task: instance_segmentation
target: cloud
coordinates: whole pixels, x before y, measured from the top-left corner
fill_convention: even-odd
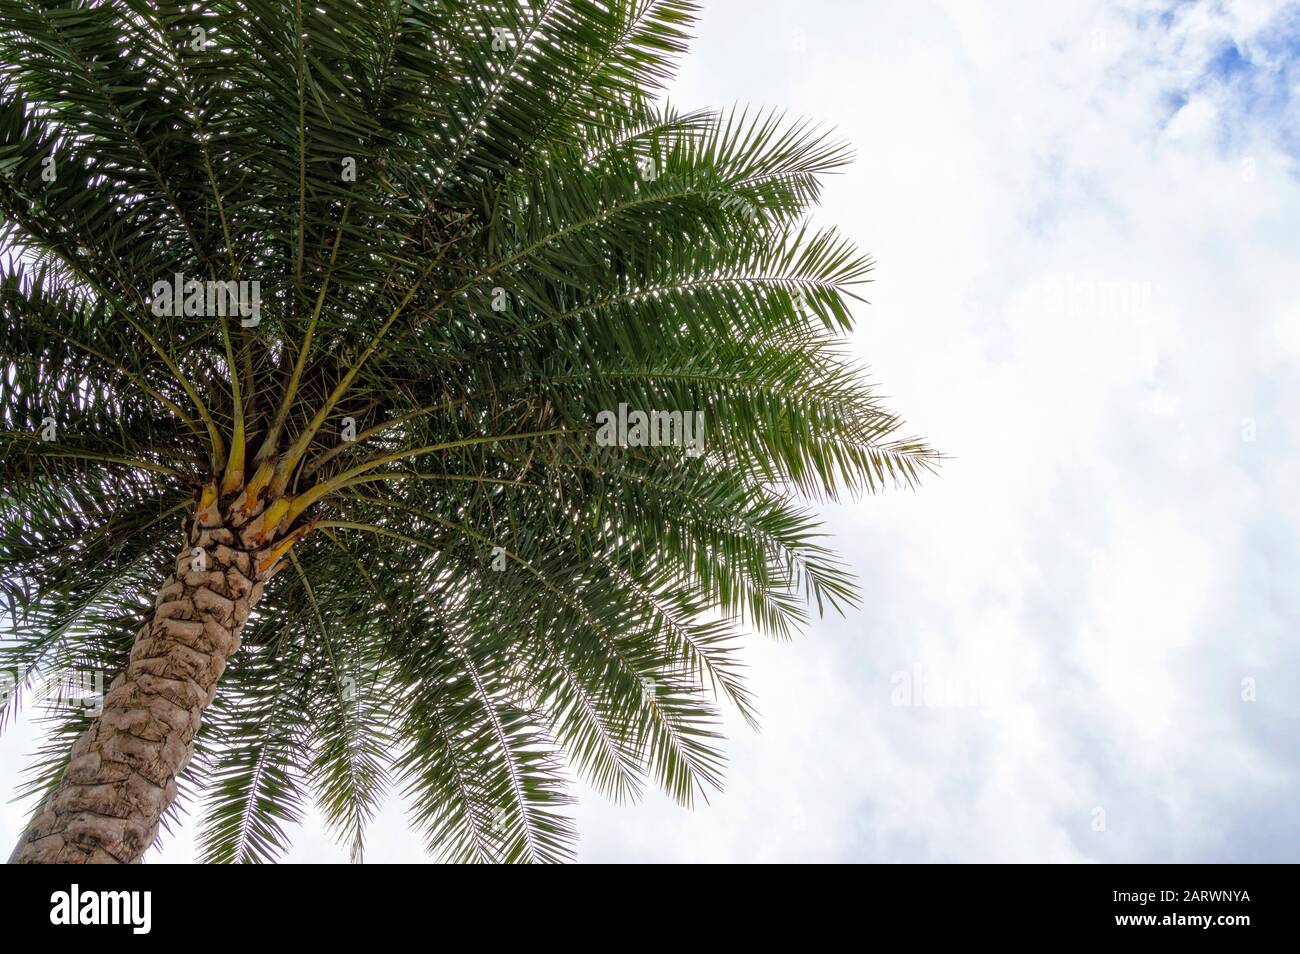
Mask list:
[[[1296,737],[1294,600],[1286,584],[1298,571],[1295,400],[1300,201],[1287,117],[1295,110],[1296,5],[967,4],[786,4],[782,24],[715,5],[684,81],[696,101],[774,101],[832,122],[855,143],[860,161],[826,192],[826,215],[859,239],[880,261],[857,344],[896,406],[955,459],[922,491],[834,509],[829,520],[865,584],[863,611],[815,626],[806,641],[758,650],[755,673],[767,729],[760,740],[738,737],[727,796],[706,827],[670,808],[586,809],[587,858],[679,857],[979,861],[1296,860]],[[933,705],[893,706],[890,680],[920,673],[944,685],[979,689],[979,707],[940,687]],[[1255,702],[1243,701],[1243,680],[1254,680]],[[806,50],[789,71],[774,63]]]

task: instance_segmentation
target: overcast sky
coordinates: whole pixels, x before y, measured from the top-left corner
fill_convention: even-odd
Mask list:
[[[1159,3],[817,0],[707,0],[697,42],[671,96],[680,106],[773,105],[832,124],[856,147],[857,162],[827,185],[821,219],[838,224],[878,261],[855,343],[894,408],[952,459],[921,489],[848,503],[826,511],[836,542],[862,579],[863,609],[814,623],[804,636],[784,645],[753,638],[748,653],[764,726],[758,734],[731,720],[727,792],[691,813],[652,793],[638,806],[616,806],[581,790],[582,861],[1300,861],[1300,220],[1300,4],[1268,1]],[[367,861],[425,859],[395,801],[369,831]],[[287,861],[346,861],[315,819],[307,821]],[[33,736],[26,725],[0,739],[0,778],[10,790]],[[191,861],[193,832],[185,829],[149,860]],[[0,808],[0,843],[12,845],[24,818],[18,805]]]

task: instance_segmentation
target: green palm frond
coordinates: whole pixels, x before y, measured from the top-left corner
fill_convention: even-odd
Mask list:
[[[825,176],[845,169],[850,150],[821,127],[768,111],[684,111],[663,102],[697,13],[686,0],[208,0],[0,0],[0,589],[4,599],[0,667],[20,675],[0,725],[29,703],[41,672],[77,667],[119,673],[204,488],[219,484],[228,498],[262,473],[299,540],[256,606],[206,716],[182,790],[205,861],[275,861],[288,847],[292,827],[312,804],[359,861],[373,816],[389,793],[403,793],[432,854],[453,861],[556,861],[573,856],[572,772],[617,801],[634,801],[652,784],[687,806],[721,786],[724,774],[723,706],[758,724],[739,649],[748,628],[785,638],[818,612],[857,605],[851,573],[834,555],[807,500],[915,486],[940,460],[880,399],[845,346],[873,264],[846,236],[812,221]],[[155,285],[178,274],[200,282],[260,282],[260,318],[158,314]],[[704,414],[703,446],[606,446],[598,415],[623,408]],[[49,791],[87,714],[58,712],[23,792]]]

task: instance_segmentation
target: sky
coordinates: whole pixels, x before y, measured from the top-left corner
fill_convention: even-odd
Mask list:
[[[1300,862],[1300,403],[1300,3],[839,0],[706,0],[696,43],[670,94],[679,106],[773,105],[833,125],[855,148],[856,162],[827,183],[818,219],[854,238],[878,263],[852,344],[891,405],[950,459],[922,488],[824,507],[834,543],[860,579],[862,608],[816,621],[790,643],[753,637],[746,648],[763,729],[730,718],[726,792],[689,811],[652,792],[630,807],[578,790],[582,862]],[[422,861],[426,858],[394,800],[369,830],[366,861]],[[312,815],[285,861],[347,861]],[[0,738],[0,779],[13,781],[34,736],[28,724]],[[145,860],[192,861],[192,824]],[[0,806],[0,843],[14,843],[26,806]]]

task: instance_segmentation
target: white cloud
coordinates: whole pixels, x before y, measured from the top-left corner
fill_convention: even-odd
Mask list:
[[[1229,40],[1250,53],[1277,24],[1281,4],[1180,6],[1162,23],[1159,8],[1061,4],[809,4],[783,5],[785,20],[715,4],[687,75],[687,102],[772,101],[833,122],[857,147],[859,162],[827,190],[825,212],[878,257],[879,267],[857,343],[896,406],[955,459],[922,491],[836,509],[832,523],[865,581],[866,607],[849,620],[820,623],[807,640],[757,653],[766,733],[755,745],[738,741],[724,819],[730,859],[837,857],[867,860],[1166,860],[1295,858],[1295,814],[1270,811],[1295,796],[1295,703],[1284,694],[1298,654],[1278,633],[1287,601],[1260,597],[1296,574],[1295,403],[1295,275],[1300,273],[1296,158],[1281,151],[1270,119],[1245,112],[1233,87],[1206,72]],[[586,833],[620,825],[631,833],[590,856],[636,858],[644,840],[679,858],[697,832],[671,812],[591,808]],[[921,666],[985,688],[982,709],[893,708],[887,703],[890,673]],[[778,47],[799,26],[809,53],[795,70],[773,64]],[[779,818],[786,813],[817,820],[806,839],[785,839]],[[1255,672],[1273,687],[1254,704],[1240,701],[1241,679]],[[1269,432],[1243,442],[1243,418]],[[1092,831],[1095,808],[1105,809],[1106,832]]]

